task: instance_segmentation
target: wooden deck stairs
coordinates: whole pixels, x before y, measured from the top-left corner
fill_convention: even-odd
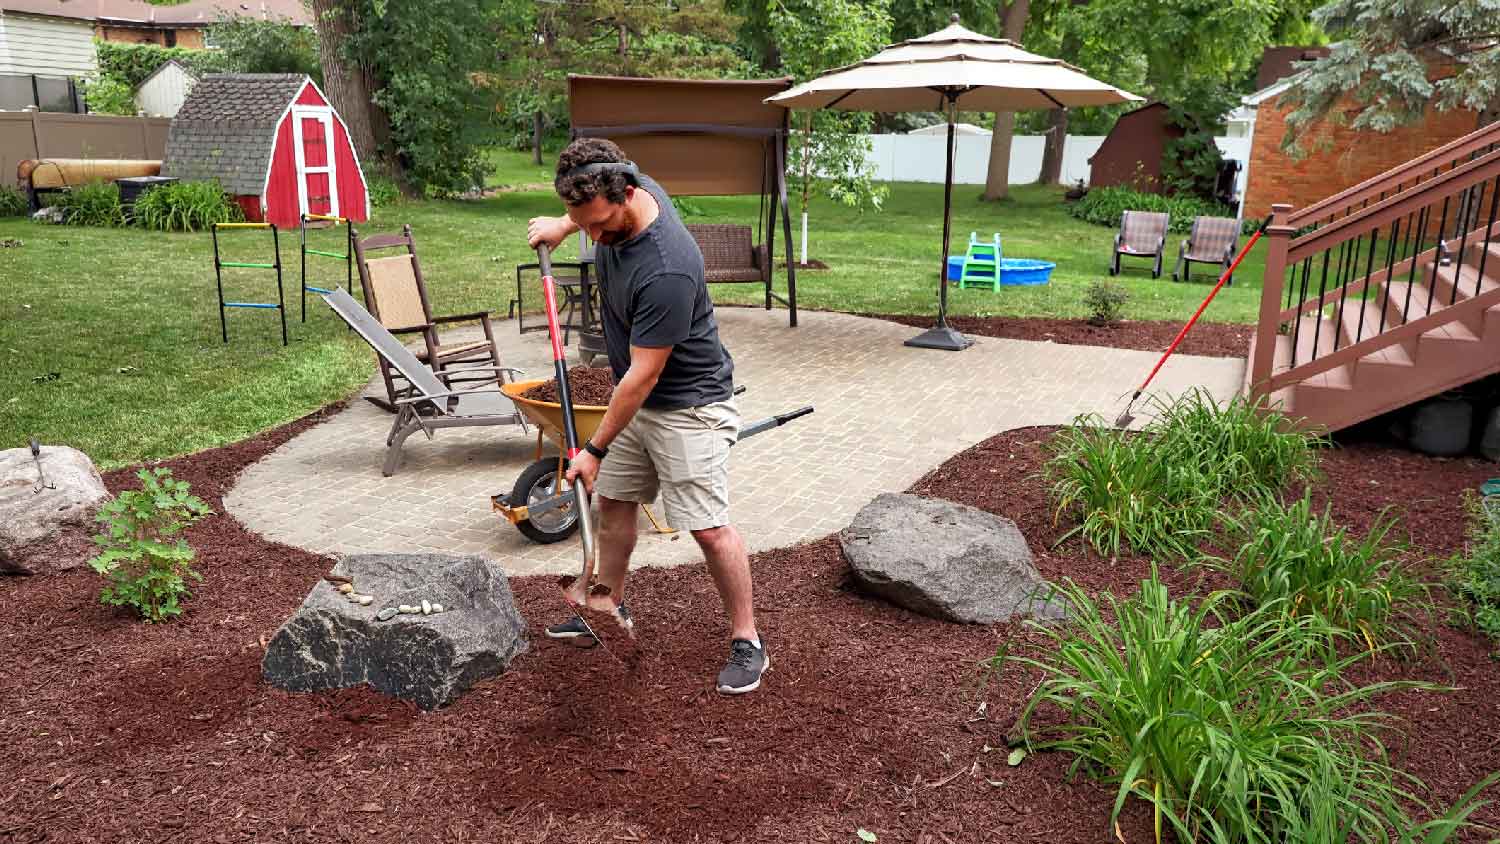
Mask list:
[[[1258,327],[1251,344],[1245,387],[1252,395],[1263,396],[1309,428],[1335,431],[1500,371],[1500,123],[1492,125],[1301,211],[1286,205],[1274,206]]]

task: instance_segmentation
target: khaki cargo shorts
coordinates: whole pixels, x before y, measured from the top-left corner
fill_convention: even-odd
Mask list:
[[[729,503],[727,457],[738,436],[741,418],[733,400],[696,407],[671,410],[642,408],[610,445],[595,482],[595,493],[611,499],[651,505],[660,493],[669,526],[690,532],[729,524]]]

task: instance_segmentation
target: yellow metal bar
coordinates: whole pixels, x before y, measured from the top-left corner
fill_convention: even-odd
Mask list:
[[[642,505],[645,514],[655,530],[660,534],[670,534],[677,533],[678,529],[662,525],[653,513],[649,505]]]
[[[313,214],[304,214],[303,218],[307,220],[317,220],[328,221],[338,223],[348,223],[347,218],[336,216]]]
[[[215,228],[225,229],[230,228],[270,228],[272,224],[264,222],[239,222],[235,223],[215,223]]]

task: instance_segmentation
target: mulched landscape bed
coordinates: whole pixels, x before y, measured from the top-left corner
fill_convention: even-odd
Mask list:
[[[631,676],[600,652],[549,644],[540,628],[563,615],[551,576],[512,578],[519,607],[532,626],[533,646],[505,676],[480,683],[449,708],[430,714],[364,689],[290,695],[259,680],[264,645],[332,562],[327,558],[268,542],[218,514],[189,531],[204,576],[180,621],[148,627],[96,603],[101,580],[88,571],[0,581],[6,617],[0,628],[0,736],[6,776],[0,782],[0,841],[409,841],[413,842],[854,841],[857,827],[875,832],[881,842],[1107,842],[1112,789],[1064,775],[1072,758],[1048,752],[1007,767],[1005,739],[1038,674],[1013,664],[986,681],[978,665],[1007,641],[1013,653],[1035,649],[1039,640],[1017,625],[959,626],[933,621],[853,593],[834,538],[755,555],[756,606],[774,666],[759,693],[723,698],[711,689],[729,642],[716,591],[702,567],[639,571],[631,579],[631,603],[646,644],[640,669]],[[1376,674],[1456,683],[1458,692],[1390,695],[1384,705],[1410,721],[1409,739],[1395,746],[1398,761],[1433,785],[1435,800],[1447,803],[1500,764],[1500,684],[1487,640],[1437,625],[1435,651],[1415,662],[1381,661]],[[1048,429],[1022,429],[993,438],[953,458],[916,484],[913,491],[976,505],[1017,521],[1044,575],[1125,596],[1149,570],[1147,561],[1050,548],[1059,533],[1037,474]],[[1335,516],[1360,530],[1387,504],[1398,506],[1417,549],[1446,555],[1462,541],[1458,493],[1499,472],[1480,460],[1434,460],[1364,441],[1325,453],[1322,493],[1336,492]],[[235,446],[168,461],[216,511],[238,471],[317,420],[313,416]],[[1128,844],[1152,841],[1149,812],[1133,804],[1118,831]],[[1175,592],[1224,584],[1169,568],[1162,575]],[[112,491],[133,484],[131,471],[105,476]],[[1492,805],[1478,819],[1500,822]]]
[[[1123,321],[1107,326],[1096,326],[1082,319],[950,316],[948,323],[965,334],[1011,339],[1047,341],[1065,344],[1089,345],[1160,352],[1165,351],[1185,323],[1176,321]],[[1181,354],[1221,357],[1246,357],[1254,325],[1198,322],[1194,326],[1176,351]],[[935,321],[932,316],[865,314],[869,316],[923,329],[931,327]]]
[[[571,367],[567,374],[571,400],[575,406],[586,405],[607,406],[612,395],[614,387],[612,370],[605,367],[591,367],[578,365]],[[555,377],[524,392],[523,397],[537,401],[560,402],[557,380]]]

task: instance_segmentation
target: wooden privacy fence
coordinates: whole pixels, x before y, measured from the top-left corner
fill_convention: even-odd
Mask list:
[[[18,164],[23,160],[39,158],[105,159],[146,159],[159,160],[164,157],[170,119],[39,112],[0,112],[0,180],[7,184],[16,184]]]

